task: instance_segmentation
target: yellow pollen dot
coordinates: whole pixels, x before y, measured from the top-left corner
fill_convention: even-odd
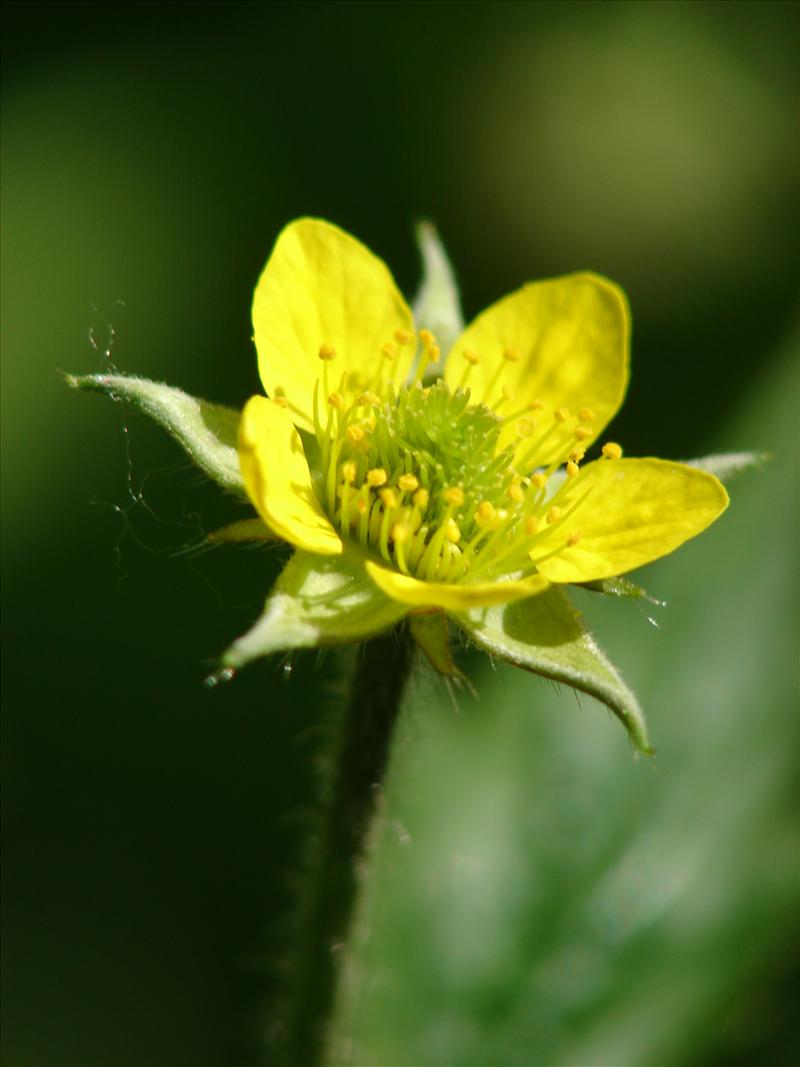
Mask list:
[[[423,488],[419,488],[414,494],[412,498],[414,505],[423,510],[427,505],[429,501],[429,493],[427,489]]]
[[[459,487],[449,487],[444,490],[443,497],[446,503],[458,506],[462,505],[464,501],[464,497],[463,490]]]
[[[434,344],[429,347],[428,353],[429,361],[433,363],[437,362],[440,356],[440,347],[436,344]]]
[[[348,461],[342,464],[341,471],[343,479],[348,483],[351,484],[355,481],[357,473],[357,467],[355,463],[351,461]]]
[[[623,451],[619,444],[612,442],[608,442],[602,446],[602,455],[608,459],[615,460],[621,458]]]
[[[585,449],[575,449],[569,453],[568,459],[578,464],[585,456]]]
[[[380,498],[385,508],[390,509],[396,508],[399,502],[396,494],[394,490],[390,488],[380,490],[379,494]]]
[[[368,485],[375,488],[385,485],[387,478],[387,472],[382,468],[374,468],[367,472],[366,480]]]
[[[477,365],[479,362],[479,358],[477,354],[473,351],[469,350],[465,350],[462,354],[464,359],[471,365]]]
[[[336,356],[336,351],[330,344],[322,344],[319,349],[318,356],[321,361],[332,361]]]
[[[542,472],[535,472],[531,479],[533,485],[538,489],[544,488],[547,482],[547,476]]]
[[[590,427],[581,425],[576,428],[574,432],[575,438],[580,441],[587,440],[592,437],[593,433],[592,429]]]
[[[282,396],[275,396],[274,399],[274,403],[280,407],[284,409],[288,408],[288,401],[286,397]]]
[[[591,408],[586,407],[579,411],[578,416],[582,421],[587,422],[592,422],[595,418],[595,414]]]
[[[366,500],[360,497],[356,501],[356,509],[359,513],[363,515],[367,509],[368,505]]]
[[[541,410],[545,407],[545,403],[540,399],[534,399],[533,401],[529,402],[527,406],[528,410],[536,411]]]
[[[524,492],[522,488],[519,484],[512,484],[507,491],[508,498],[517,503],[521,502],[524,498]]]
[[[548,524],[552,524],[556,522],[561,518],[562,512],[561,508],[554,506],[550,510],[547,514],[546,519]]]
[[[403,544],[408,541],[411,533],[410,527],[405,523],[397,523],[392,527],[391,534],[393,541],[398,544]]]
[[[567,546],[573,546],[578,543],[581,539],[582,535],[580,531],[574,531],[568,536],[567,541]]]
[[[533,435],[535,424],[533,420],[528,418],[521,418],[516,425],[516,433],[519,438],[527,438]]]
[[[337,409],[342,410],[344,407],[344,399],[338,391],[334,391],[327,397],[329,405]]]
[[[418,479],[412,474],[403,474],[398,480],[398,487],[404,492],[408,492],[413,493],[418,488],[419,484]]]
[[[503,385],[501,391],[504,398],[509,401],[513,399],[514,393],[512,389],[508,385]]]
[[[488,501],[482,501],[479,505],[476,511],[476,521],[480,527],[480,525],[486,525],[491,522],[495,515],[495,507]]]
[[[399,329],[394,332],[394,337],[397,343],[401,345],[407,345],[412,341],[413,335],[410,331],[403,329]]]
[[[503,359],[509,362],[518,362],[521,358],[519,350],[513,347],[507,347],[503,353]]]
[[[527,517],[525,524],[525,533],[531,536],[537,533],[539,523],[538,518],[532,515]]]
[[[567,477],[572,478],[576,477],[579,473],[579,469],[577,463],[571,459],[566,463],[566,471]]]
[[[361,427],[354,425],[347,428],[346,435],[349,440],[352,444],[356,445],[364,439],[365,435],[364,431]]]
[[[419,331],[418,337],[421,343],[426,346],[431,345],[435,343],[435,335],[429,330],[424,328]]]
[[[560,407],[554,411],[554,417],[558,422],[562,423],[568,420],[570,416],[569,408],[564,407]]]
[[[447,521],[445,525],[445,536],[451,543],[456,544],[461,540],[461,532],[457,524],[451,517]]]
[[[388,360],[394,360],[396,356],[396,346],[392,342],[388,342],[381,348],[382,355]]]
[[[359,396],[356,402],[357,406],[378,406],[381,402],[380,398],[373,391],[367,391]]]

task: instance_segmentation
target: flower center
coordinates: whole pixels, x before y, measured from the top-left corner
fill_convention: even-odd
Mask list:
[[[321,461],[316,475],[318,496],[335,528],[401,571],[425,581],[456,582],[468,576],[487,580],[512,573],[532,573],[539,563],[580,540],[577,532],[559,539],[556,534],[586,495],[581,493],[567,508],[557,503],[564,483],[579,478],[584,442],[593,435],[589,408],[574,416],[565,407],[549,411],[538,400],[509,415],[501,416],[498,409],[514,400],[506,390],[493,408],[472,401],[466,375],[454,392],[441,380],[424,387],[421,380],[426,366],[438,360],[439,350],[431,333],[419,331],[423,347],[413,382],[396,386],[392,369],[397,344],[409,344],[412,338],[401,331],[383,349],[378,371],[368,389],[359,392],[345,374],[332,391],[329,370],[337,354],[326,343],[318,350],[323,369],[314,391],[314,423]],[[501,431],[509,423],[515,427],[515,443],[500,448]],[[619,458],[622,449],[609,443],[602,451],[607,458]],[[465,353],[467,371],[478,357]]]

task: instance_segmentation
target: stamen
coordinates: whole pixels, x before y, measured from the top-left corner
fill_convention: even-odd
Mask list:
[[[513,501],[520,504],[524,498],[524,492],[522,488],[519,484],[513,484],[508,488],[507,493],[508,497]]]
[[[330,406],[339,410],[344,410],[345,402],[343,396],[338,391],[334,391],[329,395],[327,399]]]
[[[503,359],[509,362],[517,363],[521,357],[519,350],[513,347],[507,347],[503,353]]]
[[[366,481],[369,486],[375,488],[384,485],[388,479],[386,471],[382,468],[375,468],[367,471]]]
[[[322,344],[319,349],[318,355],[319,359],[325,362],[329,362],[336,358],[336,351],[330,344]]]
[[[544,400],[538,399],[534,399],[533,401],[529,402],[527,406],[528,410],[535,411],[543,410],[545,406]]]
[[[561,508],[557,506],[553,506],[547,514],[546,518],[547,524],[552,524],[556,522],[561,518],[563,513]]]
[[[577,477],[579,473],[579,469],[577,463],[571,459],[566,463],[566,474],[568,478],[572,478]]]
[[[427,507],[429,500],[429,494],[428,490],[424,488],[419,488],[414,494],[412,498],[414,505],[421,510],[423,510]]]
[[[461,506],[464,502],[464,495],[463,490],[459,487],[449,487],[444,490],[443,497],[446,503],[456,506]]]
[[[614,442],[608,442],[603,445],[601,450],[604,457],[611,460],[616,460],[621,458],[623,451],[620,445]]]
[[[466,363],[458,388],[464,389],[468,380],[471,369],[480,362],[479,356],[473,351],[468,349],[462,351],[462,356]]]
[[[525,524],[525,531],[527,535],[532,536],[537,533],[539,525],[539,519],[535,516],[531,515],[527,517]]]
[[[531,478],[531,482],[536,488],[540,490],[545,488],[548,480],[547,475],[542,472],[535,472]]]
[[[461,531],[454,519],[451,517],[447,519],[445,525],[445,536],[451,543],[456,544],[461,540]]]
[[[571,547],[578,543],[581,540],[582,534],[580,531],[575,531],[568,535],[567,540],[567,545]]]
[[[391,342],[387,342],[381,347],[381,352],[385,359],[392,361],[396,358],[397,352],[396,346]]]
[[[583,422],[592,422],[595,418],[595,414],[591,408],[586,407],[581,409],[578,414],[579,419]]]
[[[593,436],[594,431],[588,426],[579,425],[574,432],[575,439],[582,441],[587,440]]]
[[[402,474],[398,480],[398,487],[404,492],[414,493],[417,489],[419,485],[417,477],[412,474]]]
[[[289,404],[288,399],[284,396],[278,395],[273,398],[273,402],[280,407],[284,409],[288,408]]]
[[[409,344],[413,339],[413,335],[409,330],[403,329],[399,329],[394,332],[394,337],[398,344],[403,345]]]
[[[349,440],[352,444],[357,446],[365,437],[365,432],[360,426],[352,425],[347,428],[346,435]]]
[[[381,406],[381,398],[375,393],[368,390],[359,396],[356,402],[356,406],[361,407]]]
[[[515,428],[515,432],[520,439],[530,438],[535,430],[535,422],[529,418],[520,418]]]
[[[560,407],[554,411],[554,417],[558,422],[563,423],[567,421],[570,417],[570,412],[568,408],[564,407]]]

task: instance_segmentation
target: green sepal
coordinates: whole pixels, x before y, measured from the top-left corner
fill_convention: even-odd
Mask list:
[[[452,656],[449,639],[449,628],[446,614],[439,609],[409,616],[409,626],[412,636],[431,664],[439,674],[459,680],[464,680],[464,675],[455,664]]]
[[[206,542],[213,545],[234,543],[272,542],[281,540],[260,518],[247,518],[230,523],[208,534],[206,538]]]
[[[194,397],[177,388],[135,376],[98,374],[79,376],[66,374],[65,378],[69,386],[75,389],[101,393],[115,400],[124,400],[156,421],[179,443],[193,462],[209,477],[222,487],[242,495],[246,495],[239,467],[237,447],[239,411]]]
[[[441,351],[440,361],[428,368],[428,374],[442,373],[445,358],[464,328],[459,292],[452,266],[434,225],[426,220],[416,225],[416,237],[422,260],[423,272],[421,283],[413,307],[414,317],[417,328],[425,327],[435,335]]]
[[[600,649],[564,593],[555,586],[539,595],[490,609],[477,609],[458,617],[458,622],[477,645],[486,651],[515,665],[580,690],[603,702],[623,723],[635,748],[646,754],[652,754],[643,713],[634,695]]]
[[[593,592],[597,592],[607,595],[636,599],[653,600],[642,587],[625,577],[606,578],[582,583],[576,583],[579,587]]]
[[[327,557],[297,551],[287,564],[266,602],[262,615],[251,629],[231,645],[221,658],[223,666],[236,669],[261,656],[292,649],[359,642],[393,626],[407,613],[407,606],[386,598],[364,572],[362,556],[348,553],[341,556]]]
[[[727,483],[744,471],[762,466],[770,459],[769,453],[737,452],[711,455],[692,460],[686,461],[686,465],[690,466],[714,475],[723,483]]]

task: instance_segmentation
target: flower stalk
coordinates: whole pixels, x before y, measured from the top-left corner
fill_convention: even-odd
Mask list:
[[[323,1062],[335,998],[338,969],[364,871],[366,844],[378,806],[389,761],[391,741],[413,662],[413,643],[407,629],[402,625],[361,645],[350,693],[336,733],[305,882],[305,893],[297,920],[297,939],[282,1010],[273,1031],[279,1034],[274,1062],[290,1067],[316,1067]]]

